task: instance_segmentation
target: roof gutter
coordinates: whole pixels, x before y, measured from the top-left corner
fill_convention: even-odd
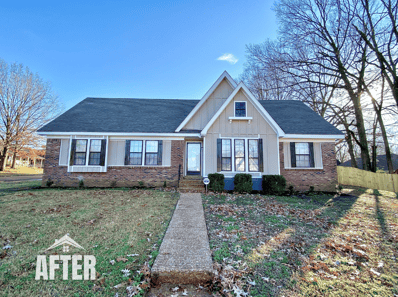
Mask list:
[[[58,135],[65,136],[74,135],[78,136],[82,135],[87,136],[87,135],[92,136],[145,136],[149,137],[153,136],[170,137],[177,137],[175,136],[184,137],[196,137],[201,138],[201,137],[200,133],[132,133],[110,132],[37,132],[37,134],[44,136]]]
[[[286,134],[281,138],[285,138],[306,139],[344,139],[345,137],[345,135],[324,135],[314,134],[316,135],[310,134]]]

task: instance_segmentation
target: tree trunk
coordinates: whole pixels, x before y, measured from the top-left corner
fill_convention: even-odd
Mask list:
[[[0,157],[0,171],[4,171],[6,160],[7,153],[8,149],[6,145],[5,147],[4,145],[2,155]]]
[[[16,154],[18,153],[14,152],[13,155],[13,157],[11,167],[13,170],[15,168],[16,158]]]
[[[383,139],[385,148],[387,165],[388,165],[388,170],[390,174],[392,174],[394,170],[393,171],[393,166],[390,148],[386,130],[384,124],[381,114],[381,111],[377,110],[377,117],[380,127],[382,134]]]
[[[376,137],[377,121],[377,117],[373,125],[373,136],[372,149],[372,153],[371,170],[372,172],[376,172],[377,168],[377,163],[376,146]]]
[[[355,155],[354,152],[354,146],[352,140],[351,134],[348,128],[346,128],[347,135],[346,137],[346,141],[348,145],[348,150],[351,160],[351,167],[356,168],[358,168]]]

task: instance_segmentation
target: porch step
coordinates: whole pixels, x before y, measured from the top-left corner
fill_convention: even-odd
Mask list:
[[[187,176],[180,180],[179,187],[179,191],[182,192],[203,192],[205,191],[205,187],[203,183],[202,178],[201,176]]]

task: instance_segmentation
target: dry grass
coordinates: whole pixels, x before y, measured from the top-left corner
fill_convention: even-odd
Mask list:
[[[43,169],[41,168],[28,167],[20,166],[22,167],[17,167],[13,169],[6,167],[4,171],[0,171],[0,177],[17,176],[21,176],[39,174],[43,174]]]
[[[127,284],[138,284],[142,276],[137,270],[146,262],[152,262],[157,254],[161,239],[167,226],[178,198],[178,194],[158,191],[145,190],[70,190],[43,189],[3,194],[0,198],[0,241],[2,246],[7,244],[11,246],[0,260],[0,292],[9,296],[80,296],[101,295],[114,296],[116,292],[125,294]],[[62,280],[62,269],[58,273],[54,281],[35,280],[36,255],[46,254],[45,249],[67,233],[77,242],[84,247],[84,251],[71,248],[71,253],[94,255],[96,260],[97,281],[82,281]],[[118,258],[127,258],[127,262],[120,261],[111,266],[110,261]],[[128,277],[123,277],[121,269],[129,269],[132,274]],[[63,253],[61,247],[51,252]],[[120,288],[114,290],[113,286],[123,284]],[[127,257],[129,254],[139,254],[139,256]]]
[[[304,199],[297,197],[269,197],[258,195],[214,195],[204,196],[205,212],[209,233],[210,243],[217,269],[222,277],[219,281],[218,288],[233,291],[240,294],[244,291],[253,296],[391,296],[398,293],[398,202],[396,193],[366,189],[356,187],[343,190],[353,196],[312,195]],[[223,292],[226,297],[230,293]]]

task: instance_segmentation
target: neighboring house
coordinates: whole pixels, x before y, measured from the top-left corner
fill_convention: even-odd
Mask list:
[[[308,190],[311,185],[317,190],[334,190],[337,183],[335,148],[335,140],[344,138],[342,133],[300,101],[257,101],[243,83],[237,84],[225,71],[204,96],[201,100],[147,99],[127,99],[87,98],[39,130],[39,134],[47,136],[47,145],[43,184],[50,178],[59,186],[76,186],[82,178],[86,186],[136,186],[140,181],[149,186],[162,186],[165,180],[168,185],[177,185],[179,178],[187,175],[208,176],[208,174],[218,172],[224,174],[227,188],[231,189],[234,175],[238,173],[250,173],[253,177],[255,189],[261,189],[261,175],[282,174],[296,189]]]
[[[18,167],[30,167],[43,168],[45,152],[42,150],[35,149],[29,148],[24,148],[22,149],[16,153],[15,158],[15,166]],[[12,148],[8,151],[7,158],[6,166],[11,167],[13,162],[14,152]]]
[[[386,155],[378,155],[376,158],[376,164],[377,170],[382,170],[388,173],[388,167],[387,162]],[[391,154],[391,156],[393,167],[394,170],[398,169],[398,155],[396,154]],[[363,167],[362,158],[356,158],[356,161],[359,169],[363,169]],[[338,166],[351,167],[351,160],[339,164],[341,165]]]

